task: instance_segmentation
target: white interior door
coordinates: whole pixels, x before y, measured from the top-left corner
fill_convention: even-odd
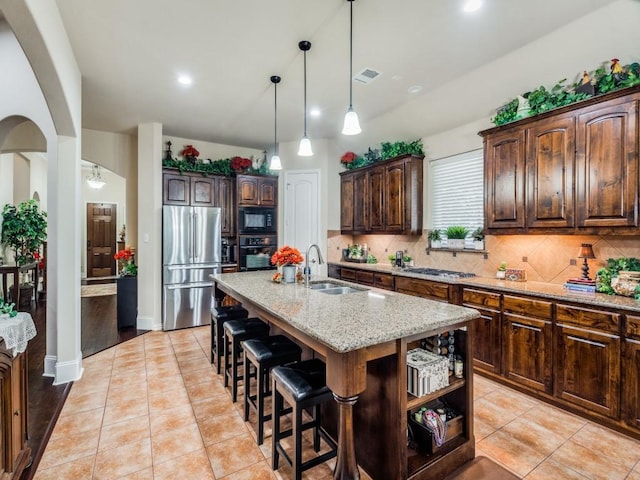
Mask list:
[[[304,256],[309,245],[318,244],[326,258],[326,251],[324,247],[325,240],[320,238],[320,170],[305,170],[303,171],[285,171],[284,181],[285,185],[284,208],[284,234],[283,243],[298,248]],[[312,269],[312,274],[324,273],[324,265],[320,271],[315,263]],[[315,253],[310,258],[315,259]]]

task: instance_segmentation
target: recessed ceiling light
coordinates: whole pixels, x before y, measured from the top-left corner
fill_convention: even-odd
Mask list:
[[[309,113],[311,117],[315,117],[316,118],[321,116],[321,110],[317,108],[312,108]]]
[[[420,85],[413,85],[415,86],[410,86],[408,89],[408,93],[414,94],[419,92],[424,88]]]
[[[192,79],[190,76],[183,74],[182,74],[178,76],[178,82],[183,85],[187,86],[192,84]]]
[[[473,12],[481,8],[482,4],[482,0],[467,0],[464,5],[463,8],[464,11],[470,13],[468,12]]]

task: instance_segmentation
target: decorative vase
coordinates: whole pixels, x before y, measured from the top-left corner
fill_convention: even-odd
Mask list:
[[[431,248],[436,249],[441,248],[441,241],[439,240],[431,240]]]
[[[453,249],[459,249],[461,250],[465,248],[465,239],[448,239],[447,244],[448,248]]]
[[[282,267],[282,282],[285,283],[295,283],[296,279],[296,272],[297,268],[296,265],[285,265],[283,266]]]
[[[474,243],[474,249],[477,250],[484,250],[484,241],[482,240],[475,240]]]
[[[499,279],[505,279],[506,277],[506,272],[502,270],[498,270],[496,273],[496,278]]]

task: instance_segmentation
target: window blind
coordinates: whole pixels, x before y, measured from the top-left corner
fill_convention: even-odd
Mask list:
[[[431,174],[430,191],[431,229],[439,229],[443,231],[449,226],[460,225],[467,227],[472,231],[484,225],[484,192],[483,169],[483,151],[481,149],[436,160],[430,163]]]

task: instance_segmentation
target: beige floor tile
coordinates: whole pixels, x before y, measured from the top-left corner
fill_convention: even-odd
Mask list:
[[[135,399],[116,403],[109,405],[105,408],[103,423],[104,426],[141,416],[145,416],[149,414],[149,409],[146,402]]]
[[[173,375],[165,376],[148,376],[147,387],[149,395],[152,395],[176,390],[180,390],[184,388],[183,379],[178,373]]]
[[[179,406],[185,406],[190,405],[189,398],[185,388],[173,390],[168,394],[167,392],[149,395],[149,411],[154,415],[160,411]]]
[[[196,423],[188,425],[152,436],[153,458],[154,465],[156,465],[191,452],[204,449],[202,438]]]
[[[585,426],[576,433],[570,440],[587,448],[592,448],[594,443],[594,439],[597,439],[598,450],[600,454],[609,460],[618,463],[627,467],[631,470],[640,460],[640,441],[634,440],[630,438],[606,428],[588,422]]]
[[[133,369],[131,369],[115,372],[111,375],[110,388],[118,388],[131,385],[135,385],[146,382],[146,370],[144,366]]]
[[[135,358],[123,357],[117,357],[114,362],[112,370],[112,374],[119,374],[122,372],[128,372],[132,370],[144,368],[145,362],[145,358],[143,353],[135,355]]]
[[[61,412],[61,416],[72,415],[82,412],[91,410],[95,410],[99,408],[104,408],[106,404],[107,390],[96,392],[91,392],[73,396],[70,394],[65,403]]]
[[[40,463],[39,468],[46,469],[54,466],[63,464],[96,454],[100,433],[100,429],[94,429],[59,437],[59,439],[48,443],[46,450]]]
[[[210,365],[209,361],[203,356],[201,358],[193,359],[184,361],[179,363],[180,370],[184,375],[184,373],[202,369],[203,366]]]
[[[626,480],[640,480],[640,470],[633,470],[629,475]]]
[[[90,393],[101,392],[107,392],[110,380],[110,374],[102,377],[96,377],[92,376],[85,371],[82,378],[79,380],[74,382],[69,393],[69,397],[72,398]]]
[[[149,467],[144,469],[143,469],[125,476],[119,478],[118,480],[154,480],[153,468]]]
[[[251,436],[247,433],[232,438],[228,440],[209,446],[207,450],[211,463],[216,478],[220,478],[240,470],[249,465],[264,461],[264,457]]]
[[[146,381],[141,383],[119,386],[113,386],[109,388],[106,405],[111,406],[115,404],[136,400],[140,402],[147,402],[148,392]]]
[[[147,365],[146,370],[148,378],[167,376],[178,375],[180,374],[180,370],[177,364],[163,363],[165,364],[151,365]]]
[[[116,448],[100,451],[97,456],[93,480],[111,480],[125,476],[143,470],[152,466],[151,457],[151,441],[148,437]]]
[[[211,364],[207,363],[207,366],[201,369],[183,373],[182,377],[186,386],[197,384],[209,381],[216,381],[220,384],[222,377],[217,375],[214,368]]]
[[[502,387],[489,393],[482,399],[493,403],[495,410],[507,412],[516,416],[520,416],[531,409],[540,405],[541,402],[518,392],[507,388]]]
[[[553,453],[550,458],[562,465],[585,476],[590,479],[597,479],[618,480],[625,479],[631,469],[616,462],[612,461],[601,454],[598,448],[594,448],[593,441],[590,447],[586,447],[576,443],[570,439]]]
[[[50,442],[65,436],[75,434],[86,431],[94,430],[98,430],[101,428],[104,411],[104,407],[98,409],[85,411],[80,413],[67,415],[59,417],[56,423],[55,428],[50,438]]]
[[[550,454],[565,442],[566,437],[560,433],[549,430],[543,426],[528,421],[521,418],[517,418],[503,427],[501,431],[512,436],[515,439],[532,448],[538,452],[545,454],[545,456]]]
[[[489,400],[485,397],[478,400],[474,401],[474,418],[480,421],[486,426],[495,430],[500,428],[516,418],[518,416],[513,412],[500,408],[496,408],[493,402]]]
[[[587,421],[575,415],[552,406],[544,404],[540,404],[539,406],[524,413],[520,418],[530,423],[542,426],[546,429],[562,436],[567,439],[573,435],[586,425]]]
[[[476,443],[496,431],[496,429],[482,420],[476,415],[474,418],[474,432]]]
[[[147,414],[142,416],[133,418],[109,425],[103,426],[101,434],[98,449],[100,451],[117,447],[142,440],[150,437],[150,433],[149,418]]]
[[[179,351],[175,351],[175,355],[178,363],[193,359],[204,360],[205,355],[201,347],[197,344],[190,344],[190,348],[185,350]]]
[[[544,460],[546,454],[537,450],[532,446],[522,442],[508,433],[501,430],[499,430],[477,443],[478,447],[491,458],[496,460],[500,463],[519,476],[523,477],[533,470],[536,466]]]
[[[196,424],[196,418],[190,405],[184,405],[159,411],[151,415],[151,432],[154,436],[192,424]]]
[[[201,383],[187,385],[186,388],[189,396],[192,402],[196,402],[202,400],[211,398],[215,396],[222,395],[225,393],[225,389],[222,383],[217,379],[208,379]]]
[[[211,465],[205,449],[201,449],[159,464],[154,464],[154,480],[175,480],[177,472],[180,472],[180,476],[185,479],[210,480],[215,480]]]
[[[236,412],[229,397],[226,393],[199,401],[194,401],[192,405],[196,419],[200,422],[212,417],[231,414]]]
[[[474,395],[474,399],[482,398],[483,397],[499,388],[498,384],[482,377],[478,375],[474,375],[473,383]]]
[[[91,478],[93,471],[95,459],[95,455],[90,455],[90,456],[45,469],[39,467],[34,477],[34,480],[86,480]]]
[[[579,473],[574,471],[569,468],[562,465],[552,459],[547,459],[535,468],[531,473],[526,476],[526,480],[552,480],[550,479],[559,480],[584,480],[587,478]]]
[[[276,476],[271,469],[269,461],[262,461],[245,468],[244,468],[224,477],[224,480],[275,480]]]
[[[207,446],[227,440],[233,437],[247,433],[245,425],[242,419],[236,412],[228,414],[215,416],[198,422],[199,427],[205,444]]]

